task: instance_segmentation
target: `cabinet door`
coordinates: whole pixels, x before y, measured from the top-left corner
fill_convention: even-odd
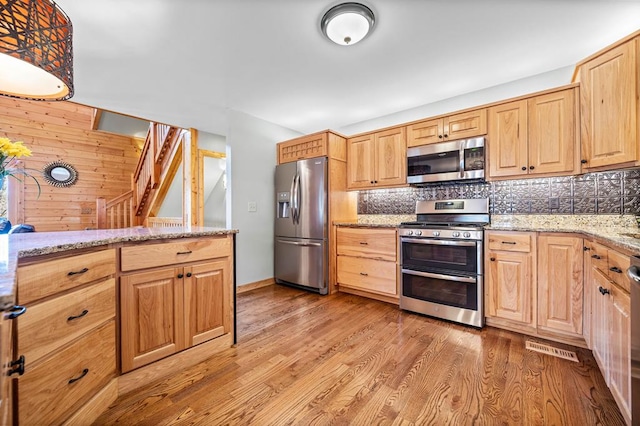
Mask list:
[[[407,165],[406,154],[406,146],[405,127],[388,130],[375,134],[375,180],[376,186],[399,185],[406,183],[406,169]]]
[[[489,109],[489,132],[488,136],[489,164],[489,177],[516,176],[528,174],[527,142],[527,101],[523,100],[495,106]]]
[[[452,140],[476,137],[487,134],[487,115],[486,108],[449,116],[444,118],[444,128],[445,138]]]
[[[432,120],[428,120],[408,126],[406,130],[407,134],[407,147],[412,147],[416,146],[436,143],[443,140],[443,119],[434,119]]]
[[[217,337],[229,332],[230,328],[230,304],[228,290],[231,282],[229,261],[227,259],[192,266],[184,268],[185,279],[184,283],[185,319],[187,346],[192,346]]]
[[[347,175],[348,177],[347,187],[350,189],[374,187],[374,146],[373,135],[371,134],[350,139],[348,141]]]
[[[625,419],[630,425],[631,411],[631,373],[630,350],[630,297],[627,293],[615,286],[611,286],[611,320],[610,333],[609,374],[610,380],[609,387]]]
[[[539,235],[538,240],[538,327],[550,331],[573,334],[578,336],[582,336],[583,308],[583,247],[581,238],[546,235]]]
[[[182,306],[182,280],[177,276],[182,272],[182,268],[167,268],[159,270],[123,276],[120,278],[121,356],[122,371],[126,372],[170,355],[185,348]]]
[[[535,327],[534,308],[534,293],[532,288],[533,280],[532,256],[528,253],[490,251],[488,255],[487,300],[488,304],[487,315],[508,320]]]
[[[592,268],[592,275],[593,280],[591,285],[592,297],[592,314],[591,323],[593,354],[599,366],[607,385],[609,385],[608,349],[609,343],[609,296],[605,291],[610,291],[611,286],[607,277],[597,268]]]
[[[582,132],[581,136],[583,157],[587,162],[582,166],[588,168],[613,165],[637,160],[638,149],[637,132],[638,109],[637,111],[637,54],[635,46],[638,40],[631,40],[584,64],[580,70],[581,96]]]
[[[571,172],[575,171],[575,154],[577,149],[575,107],[575,88],[532,98],[528,100],[528,139],[529,143],[528,164],[530,172],[535,174]]]

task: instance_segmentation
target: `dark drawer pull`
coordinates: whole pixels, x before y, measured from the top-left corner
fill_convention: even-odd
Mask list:
[[[590,251],[590,248],[585,246],[583,247],[583,251]]]
[[[614,267],[609,268],[610,271],[618,273],[622,273],[623,271],[619,268],[614,266]]]
[[[516,242],[504,241],[500,242],[503,244],[517,245],[516,244]]]
[[[90,369],[84,368],[81,374],[81,375],[75,378],[70,379],[67,384],[71,384],[76,382],[80,380],[86,376],[88,374],[89,370]]]
[[[604,288],[600,286],[598,289],[601,294],[603,295],[610,294],[610,290]]]
[[[15,305],[9,309],[9,313],[7,314],[6,318],[11,320],[16,318],[20,316],[26,312],[27,310],[28,309],[24,306],[19,305]]]
[[[190,251],[177,252],[177,255],[181,255],[190,254],[192,253],[192,250],[188,250]]]
[[[88,272],[89,269],[85,267],[85,268],[82,269],[78,271],[74,271],[68,272],[68,276],[70,276],[78,274],[82,274]]]
[[[25,359],[24,355],[21,355],[18,359],[10,362],[9,367],[13,367],[7,372],[8,377],[16,373],[20,376],[24,375],[25,369]]]
[[[72,321],[83,317],[89,313],[89,311],[85,309],[79,315],[75,316],[69,316],[67,320],[68,321]]]
[[[601,259],[601,257],[599,255],[595,254],[591,256],[593,259]]]
[[[368,242],[361,242],[358,244],[364,245],[368,245]]]
[[[368,276],[368,273],[366,273],[360,272],[360,275],[364,276]]]

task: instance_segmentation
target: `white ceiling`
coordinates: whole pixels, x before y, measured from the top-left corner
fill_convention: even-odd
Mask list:
[[[57,0],[58,5],[70,16],[74,27],[75,94],[73,101],[148,119],[225,135],[227,110],[236,110],[303,133],[344,126],[571,65],[640,27],[640,0],[363,0],[377,15],[375,31],[361,43],[348,47],[335,45],[323,38],[318,24],[322,14],[339,0]]]

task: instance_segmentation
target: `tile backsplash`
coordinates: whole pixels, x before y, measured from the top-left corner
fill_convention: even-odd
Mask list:
[[[490,198],[490,214],[640,214],[640,169],[629,170],[593,173],[576,176],[515,180],[484,183],[450,183],[436,184],[420,188],[383,189],[360,191],[358,199],[358,214],[415,214],[415,200]]]

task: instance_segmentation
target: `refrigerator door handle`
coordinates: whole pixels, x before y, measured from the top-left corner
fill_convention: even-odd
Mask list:
[[[296,176],[296,182],[297,180],[296,187],[296,222],[299,226],[300,222],[300,207],[302,195],[300,185],[300,176],[298,173]]]
[[[295,197],[296,191],[295,193],[296,185],[296,176],[292,177],[290,193],[291,205],[290,207],[292,223],[295,225],[296,221],[296,208],[295,201],[296,203]]]
[[[298,242],[282,240],[278,240],[277,242],[279,243],[293,245],[307,247],[318,247],[322,245],[321,243],[307,242]]]

